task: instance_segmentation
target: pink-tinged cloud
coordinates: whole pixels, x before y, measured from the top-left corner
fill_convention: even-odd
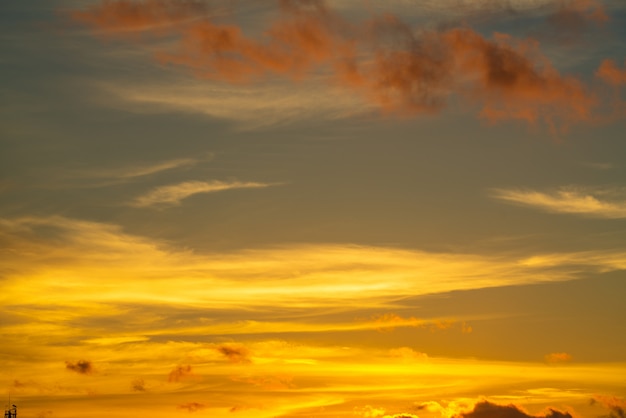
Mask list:
[[[269,77],[285,77],[296,80],[309,76],[325,76],[328,82],[359,93],[366,101],[374,103],[384,111],[407,115],[438,112],[444,108],[451,95],[457,95],[481,108],[480,116],[491,122],[506,120],[520,120],[532,125],[545,124],[554,132],[566,131],[571,124],[594,120],[593,111],[598,105],[598,98],[578,78],[560,74],[546,57],[541,54],[537,41],[515,39],[501,33],[489,39],[468,28],[439,31],[424,31],[419,34],[395,16],[385,15],[357,24],[349,22],[334,12],[321,0],[280,0],[280,15],[256,38],[246,35],[238,25],[214,23],[208,17],[175,27],[179,42],[175,49],[160,51],[157,55],[159,62],[190,68],[198,77],[232,83],[254,82]],[[119,27],[136,25],[147,28],[188,15],[198,7],[196,3],[182,0],[131,2],[127,0],[108,0],[84,12],[75,12],[74,19],[103,31],[119,31]],[[603,9],[590,0],[579,0],[568,9],[592,19],[602,20]]]
[[[66,361],[66,369],[73,371],[79,374],[86,375],[92,374],[95,371],[93,365],[90,361],[82,360],[74,362]]]
[[[192,369],[191,365],[182,366],[184,365],[179,365],[170,372],[168,376],[168,382],[178,382],[193,375]]]
[[[563,352],[554,352],[556,353],[551,353],[544,356],[544,358],[545,362],[551,364],[566,363],[570,362],[574,359],[573,358],[570,354]]]
[[[626,60],[623,69],[619,68],[615,61],[608,59],[602,62],[599,68],[596,73],[597,76],[607,83],[615,86],[619,86],[626,83]]]
[[[473,406],[473,410],[456,415],[455,418],[573,418],[569,412],[563,412],[553,409],[549,409],[544,414],[538,415],[531,415],[527,413],[520,408],[514,405],[502,405],[496,404],[486,401],[482,401]]]
[[[153,29],[161,29],[165,26],[173,24],[195,17],[206,15],[206,6],[204,2],[196,0],[103,0],[100,4],[92,5],[88,10],[71,12],[71,16],[75,21],[80,22],[109,33],[120,31],[129,31]]]
[[[206,408],[206,405],[196,402],[192,402],[184,404],[178,405],[178,409],[182,409],[186,410],[191,413],[199,411]]]

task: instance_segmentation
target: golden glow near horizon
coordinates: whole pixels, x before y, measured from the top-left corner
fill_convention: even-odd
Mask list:
[[[222,0],[52,0],[48,3],[10,2],[0,14],[5,44],[0,145],[0,385],[6,400],[17,405],[20,418],[180,417],[535,418],[620,418],[626,412],[626,267],[624,139],[624,27],[625,5],[607,1],[356,1],[290,0],[234,3]]]

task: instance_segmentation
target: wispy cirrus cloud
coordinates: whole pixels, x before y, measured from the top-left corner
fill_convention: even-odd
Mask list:
[[[237,189],[262,188],[269,187],[275,185],[271,183],[230,181],[189,181],[171,185],[158,187],[147,193],[136,198],[131,202],[131,206],[138,207],[148,207],[158,205],[177,205],[183,200],[193,195],[205,193],[211,193],[228,190]]]
[[[626,218],[626,190],[621,188],[590,188],[570,186],[560,188],[553,191],[545,192],[523,189],[495,189],[491,191],[491,196],[497,199],[554,213],[562,213],[579,215],[591,217],[613,219]]]

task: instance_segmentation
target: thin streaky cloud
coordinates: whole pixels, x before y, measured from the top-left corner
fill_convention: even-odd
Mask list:
[[[563,187],[547,193],[533,190],[513,189],[494,189],[491,194],[494,198],[554,213],[574,214],[592,217],[613,219],[626,218],[626,191],[622,189],[597,189],[573,187]]]
[[[90,174],[94,177],[103,177],[121,179],[129,179],[146,176],[169,170],[180,168],[193,166],[199,162],[199,159],[185,158],[179,158],[181,159],[176,159],[159,162],[154,164],[129,167],[124,167],[117,169],[113,169],[90,172],[84,174]]]
[[[202,193],[211,193],[234,189],[257,188],[263,188],[272,186],[277,184],[254,182],[246,182],[234,181],[228,182],[215,180],[206,182],[200,181],[189,181],[171,185],[158,187],[147,193],[138,197],[131,202],[131,206],[140,207],[146,207],[165,204],[170,205],[178,205],[183,200],[191,196]]]

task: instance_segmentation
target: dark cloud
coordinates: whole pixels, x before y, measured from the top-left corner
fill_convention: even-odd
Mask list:
[[[218,351],[218,352],[227,358],[230,362],[237,363],[250,363],[251,361],[249,357],[250,353],[248,349],[244,346],[240,344],[230,343],[224,343],[226,344],[221,344],[214,348]]]
[[[545,414],[539,415],[530,415],[523,411],[515,405],[500,405],[485,401],[475,404],[472,411],[461,413],[454,418],[573,418],[571,414],[567,412],[561,412],[550,408]]]
[[[140,378],[136,379],[134,379],[131,383],[131,387],[133,391],[137,391],[142,392],[146,390],[144,380]]]
[[[598,403],[600,404],[609,410],[609,414],[601,416],[600,418],[626,418],[626,400],[612,396],[608,396],[598,395],[591,399],[591,405]]]
[[[94,373],[94,367],[90,361],[82,360],[78,360],[80,361],[74,362],[66,361],[66,369],[73,371],[80,374],[87,375]]]

